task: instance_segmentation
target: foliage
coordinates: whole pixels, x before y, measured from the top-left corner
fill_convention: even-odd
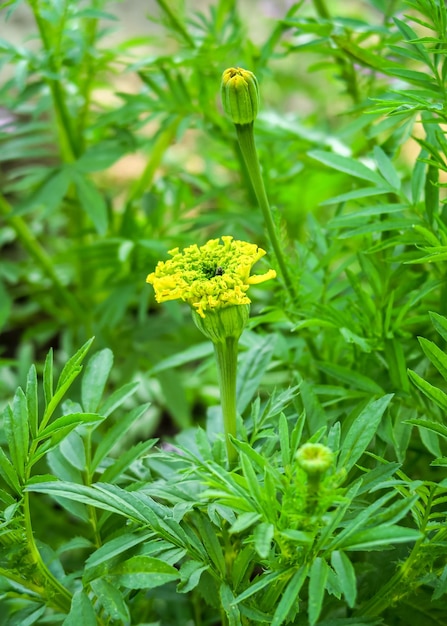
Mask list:
[[[2,409],[0,446],[0,624],[142,624],[226,625],[270,624],[432,626],[446,623],[447,382],[447,285],[446,139],[447,9],[441,0],[370,0],[364,3],[299,2],[267,21],[255,14],[251,34],[245,2],[217,0],[204,10],[191,3],[157,1],[150,35],[109,44],[110,26],[121,31],[108,1],[8,0],[0,13],[4,25],[23,9],[32,16],[36,35],[22,45],[0,38],[0,63],[6,78],[1,85],[0,306],[0,401]],[[170,251],[223,236],[264,247],[280,278],[251,288],[252,315],[240,341],[237,381],[237,436],[224,437],[211,342],[204,342],[181,302],[157,303],[145,278]],[[249,68],[258,78],[261,103],[253,129],[267,195],[258,209],[256,180],[231,124],[217,103],[222,72],[229,64]],[[297,462],[297,451],[308,442],[332,449],[332,464],[316,478]],[[134,169],[126,180],[119,176],[129,161]],[[227,446],[236,452],[234,466],[228,466]]]

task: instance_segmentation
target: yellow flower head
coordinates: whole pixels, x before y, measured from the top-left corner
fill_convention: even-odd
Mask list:
[[[148,275],[147,282],[153,285],[157,302],[179,299],[186,301],[203,319],[206,312],[234,305],[245,305],[251,302],[246,293],[250,285],[263,282],[276,276],[276,272],[271,269],[263,275],[249,276],[252,267],[266,252],[254,244],[233,240],[233,236],[222,236],[222,244],[219,239],[214,239],[199,247],[195,244],[186,248],[180,253],[178,247],[170,251],[171,259],[158,263],[154,272]]]

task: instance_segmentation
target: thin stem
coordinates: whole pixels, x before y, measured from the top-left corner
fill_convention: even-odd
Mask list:
[[[221,342],[214,343],[214,349],[217,362],[219,383],[221,396],[221,403],[223,416],[225,439],[228,461],[230,468],[234,465],[237,457],[236,450],[230,441],[230,436],[235,437],[237,433],[236,424],[236,379],[237,367],[238,339],[233,337],[229,337]]]
[[[265,225],[286,287],[292,299],[296,298],[297,294],[289,274],[280,244],[277,237],[275,225],[273,219],[261,172],[254,138],[253,123],[241,125],[235,124],[240,147],[255,194],[263,215]]]
[[[52,261],[46,252],[42,247],[21,217],[13,214],[13,210],[4,197],[0,194],[0,215],[3,215],[14,230],[17,237],[23,246],[37,262],[44,272],[52,282],[58,295],[76,315],[82,318],[84,314],[78,302],[60,281],[54,269]]]
[[[78,144],[73,131],[72,121],[66,103],[65,95],[58,78],[47,78],[46,80],[51,92],[56,119],[56,124],[59,137],[59,144],[63,161],[69,163],[75,161],[79,151]],[[53,43],[50,39],[48,26],[41,17],[36,0],[29,0],[29,4],[32,10],[43,46],[48,58],[48,62],[50,71],[57,76],[59,69],[55,62],[55,56]]]

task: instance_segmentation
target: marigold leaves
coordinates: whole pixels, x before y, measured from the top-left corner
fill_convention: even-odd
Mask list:
[[[82,380],[81,392],[82,398],[82,404],[85,411],[91,413],[96,412],[100,404],[103,392],[109,375],[113,365],[113,354],[110,349],[105,348],[92,356],[87,365]]]
[[[375,184],[376,185],[383,187],[385,182],[381,175],[371,169],[359,161],[355,159],[337,154],[318,150],[314,150],[309,153],[309,156],[333,169],[340,171],[349,175]]]
[[[298,611],[299,593],[307,575],[307,567],[304,566],[297,570],[290,579],[284,591],[278,604],[272,619],[271,626],[281,626],[285,621],[292,610],[295,615]]]
[[[38,393],[37,374],[35,365],[32,365],[27,375],[26,394],[28,413],[29,424],[32,437],[36,436],[38,428]]]
[[[63,622],[63,626],[78,626],[82,623],[82,626],[97,626],[96,614],[88,595],[82,590],[77,590],[73,596],[71,607],[70,611],[66,618]]]
[[[267,336],[262,339],[257,337],[256,344],[242,357],[238,372],[237,389],[237,409],[239,413],[242,413],[248,405],[253,396],[259,388],[259,384],[271,360],[275,346],[275,342],[273,336]]]
[[[311,566],[309,576],[309,589],[308,612],[309,624],[312,626],[316,623],[321,612],[327,579],[329,571],[329,567],[324,558],[316,557]]]
[[[423,534],[417,530],[395,525],[382,525],[360,531],[349,536],[339,547],[345,550],[357,551],[380,550],[393,548],[395,543],[404,543],[417,541],[423,537]]]
[[[21,489],[20,484],[18,478],[18,474],[16,470],[11,462],[1,447],[0,448],[0,474],[4,480],[17,494],[21,495]]]
[[[266,559],[268,557],[271,547],[272,542],[274,535],[274,525],[264,522],[256,526],[253,533],[254,545],[255,549],[258,554],[262,559]]]
[[[91,471],[96,470],[101,462],[110,452],[115,445],[137,420],[141,418],[150,406],[150,402],[129,411],[126,415],[122,417],[111,427],[108,430],[101,439],[96,449],[91,465]],[[156,442],[153,438],[151,441]],[[127,395],[126,391],[123,395]]]
[[[89,583],[92,589],[99,601],[108,617],[112,620],[122,623],[130,623],[130,613],[122,593],[119,589],[104,578],[99,578]]]
[[[143,555],[137,555],[113,567],[109,571],[109,575],[113,576],[118,583],[127,588],[134,589],[150,589],[178,580],[180,576],[178,570],[164,561],[160,559]]]
[[[25,471],[28,453],[29,439],[28,409],[26,397],[22,389],[19,387],[14,396],[12,409],[8,405],[4,411],[3,416],[6,439],[8,444],[10,457],[15,470],[21,482],[25,481]],[[5,469],[8,465],[4,463]]]
[[[354,608],[357,593],[355,568],[346,554],[342,551],[334,550],[331,555],[331,564],[337,576],[343,594],[349,607]]]
[[[417,338],[424,352],[427,357],[436,368],[443,378],[447,381],[447,355],[435,344],[431,341],[422,337]]]
[[[408,374],[410,379],[417,388],[426,396],[431,400],[444,411],[447,411],[447,394],[440,389],[432,385],[426,381],[414,371],[408,369]]]
[[[382,417],[394,394],[389,394],[375,401],[370,401],[367,405],[361,412],[352,424],[343,441],[338,462],[338,467],[348,471],[352,468],[364,452],[375,434],[380,423]]]

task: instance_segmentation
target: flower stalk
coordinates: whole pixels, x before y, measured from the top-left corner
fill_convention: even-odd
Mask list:
[[[292,299],[295,299],[297,295],[295,287],[291,279],[278,237],[269,202],[262,176],[254,136],[254,122],[256,118],[259,106],[259,91],[256,77],[252,72],[239,68],[230,68],[225,70],[222,77],[221,94],[223,108],[235,125],[239,145],[258,204],[261,210],[270,242],[272,246],[286,287]]]
[[[229,466],[234,466],[237,453],[230,439],[237,436],[237,405],[236,388],[238,341],[248,321],[251,301],[246,292],[251,285],[260,283],[275,277],[277,273],[271,269],[260,275],[251,275],[252,266],[266,253],[254,244],[242,241],[236,241],[230,236],[222,236],[222,244],[218,239],[210,240],[203,246],[192,245],[180,252],[177,247],[169,252],[172,258],[167,261],[158,263],[154,272],[148,275],[147,282],[153,285],[157,302],[181,299],[190,305],[194,322],[200,331],[213,343],[217,366],[223,419],[225,442]]]

